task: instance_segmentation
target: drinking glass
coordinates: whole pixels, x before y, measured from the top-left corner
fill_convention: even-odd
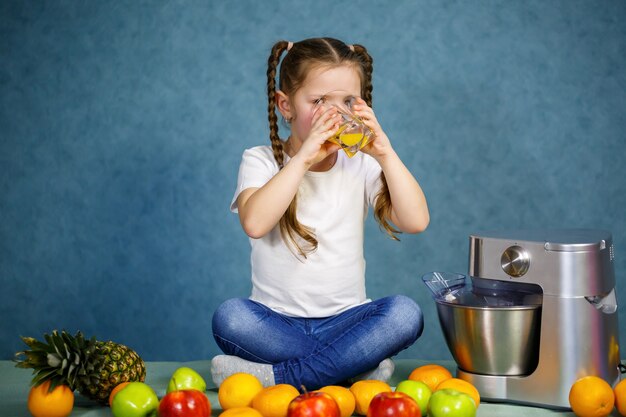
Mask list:
[[[335,107],[341,118],[340,126],[333,136],[327,139],[329,141],[339,145],[350,158],[354,156],[358,151],[368,144],[372,136],[372,132],[359,117],[352,113],[349,105],[345,107],[334,104],[320,104],[323,111],[328,106]]]

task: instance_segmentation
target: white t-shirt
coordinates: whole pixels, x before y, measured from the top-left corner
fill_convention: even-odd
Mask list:
[[[297,217],[300,223],[312,228],[318,241],[318,248],[305,259],[295,255],[296,250],[287,246],[281,237],[279,225],[259,239],[250,239],[251,248],[252,293],[250,299],[257,301],[282,314],[297,317],[328,317],[368,301],[365,289],[365,260],[363,254],[364,221],[367,215],[368,207],[373,204],[380,187],[380,166],[371,156],[360,152],[350,159],[340,150],[335,165],[326,172],[306,172],[298,190]],[[231,212],[237,212],[236,200],[240,193],[247,188],[260,188],[272,178],[279,170],[270,146],[258,146],[244,151],[239,171],[237,188],[231,204]]]

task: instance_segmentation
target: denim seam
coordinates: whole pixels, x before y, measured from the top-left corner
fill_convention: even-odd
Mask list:
[[[312,352],[307,356],[302,358],[297,358],[296,361],[303,361],[307,360],[313,356],[318,355],[331,346],[339,339],[355,327],[361,324],[363,320],[360,320],[348,329],[346,329],[343,333],[333,340],[323,345],[322,349],[317,349]],[[275,381],[284,380],[284,378],[277,378],[276,374],[280,371],[281,373],[285,373],[287,367],[286,363],[290,361],[290,359],[279,364],[274,364],[275,376]],[[369,318],[374,314],[377,309],[377,306],[371,306],[374,308],[369,308],[364,314],[363,319]]]

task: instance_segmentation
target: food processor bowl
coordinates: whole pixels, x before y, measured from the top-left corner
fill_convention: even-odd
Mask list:
[[[469,279],[466,275],[446,272],[431,272],[421,278],[431,291],[435,301],[441,327],[447,344],[451,353],[461,370],[477,374],[508,376],[530,375],[538,364],[542,298],[540,286],[474,278]]]
[[[510,376],[531,374],[538,364],[541,315],[541,305],[494,307],[475,307],[446,302],[439,299],[436,303],[440,324],[447,344],[460,369],[477,374]]]

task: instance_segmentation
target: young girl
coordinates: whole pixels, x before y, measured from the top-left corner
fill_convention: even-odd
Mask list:
[[[217,355],[212,361],[212,378],[217,385],[233,373],[244,372],[256,375],[265,386],[284,383],[310,390],[356,378],[388,380],[393,371],[393,362],[389,358],[413,344],[423,330],[422,312],[414,301],[405,296],[392,296],[373,301],[366,298],[363,247],[364,222],[370,205],[382,229],[395,239],[398,232],[419,233],[427,227],[429,218],[425,197],[419,185],[395,152],[372,109],[372,59],[364,47],[329,38],[314,38],[295,43],[280,41],[273,46],[269,60],[268,76],[269,116],[271,146],[259,146],[244,151],[231,211],[239,213],[240,222],[251,243],[252,295],[247,299],[230,299],[217,308],[213,317],[213,332],[217,344],[227,355]],[[372,130],[372,140],[351,159],[337,145],[327,141],[338,130],[340,118],[334,105],[347,106]],[[284,141],[279,139],[276,107],[290,127],[290,136]],[[275,79],[281,56],[287,52],[280,66],[278,91]]]

